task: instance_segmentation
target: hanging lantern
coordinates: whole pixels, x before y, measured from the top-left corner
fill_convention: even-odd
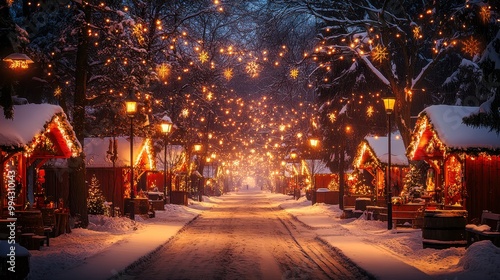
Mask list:
[[[9,68],[14,69],[27,69],[29,64],[35,63],[27,56],[27,55],[19,53],[12,53],[3,59],[3,61],[10,63],[10,64]]]

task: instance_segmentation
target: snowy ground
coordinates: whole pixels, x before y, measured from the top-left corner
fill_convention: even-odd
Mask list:
[[[494,247],[490,241],[476,243],[467,249],[463,248],[435,249],[422,249],[421,230],[386,230],[386,222],[374,221],[368,221],[362,218],[356,219],[339,219],[341,212],[337,205],[318,204],[313,206],[304,197],[296,201],[289,196],[278,194],[266,193],[271,201],[311,227],[317,232],[318,236],[326,242],[333,236],[358,237],[364,241],[372,243],[377,249],[389,252],[403,261],[438,279],[500,279],[500,248]],[[172,225],[172,229],[177,229],[225,198],[221,197],[205,197],[203,202],[197,202],[191,201],[188,207],[176,205],[166,205],[166,211],[156,211],[156,217],[148,220],[136,215],[136,221],[132,221],[125,217],[115,218],[96,216],[89,217],[91,222],[88,229],[73,229],[72,233],[64,235],[51,239],[50,247],[44,247],[39,251],[31,251],[31,270],[30,279],[44,279],[79,265],[87,259],[105,250],[114,244],[126,243],[132,234],[160,224]],[[165,236],[166,232],[158,232],[158,236]]]

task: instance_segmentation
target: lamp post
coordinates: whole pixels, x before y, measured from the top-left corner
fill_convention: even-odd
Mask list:
[[[27,65],[34,63],[26,54],[18,53],[13,53],[2,59],[4,61],[10,64],[8,68],[15,69],[26,69],[30,66]]]
[[[199,160],[198,158],[200,153],[202,149],[202,144],[200,143],[195,143],[193,146],[194,153],[197,154],[197,164],[196,166],[198,167]],[[200,192],[201,192],[200,187],[199,179],[198,178],[197,183],[198,199],[201,203],[202,199],[202,196]]]
[[[295,175],[295,181],[294,194],[294,198],[298,200],[300,197],[300,189],[298,194],[297,195],[298,185],[298,170]],[[292,151],[290,154],[290,157],[292,161],[292,166],[295,167],[295,162],[298,158],[298,155],[296,151]]]
[[[387,203],[387,221],[388,219],[387,229],[390,230],[392,229],[392,196],[390,183],[391,177],[390,178],[391,168],[391,115],[394,109],[395,101],[395,97],[386,97],[382,98],[384,103],[385,110],[387,115],[388,123],[388,163],[387,172],[386,187],[387,199],[386,197]]]
[[[312,192],[312,204],[315,204],[316,202],[316,195],[315,176],[315,158],[316,157],[312,156],[311,170],[311,174]],[[309,140],[309,143],[313,150],[319,145],[319,141],[317,138],[313,137],[312,136]]]
[[[130,199],[129,203],[130,219],[133,220],[135,219],[135,211],[134,200],[135,196],[134,185],[133,150],[133,119],[137,111],[137,103],[134,98],[132,90],[129,96],[125,102],[126,106],[126,112],[130,119]]]
[[[167,194],[170,200],[170,187],[167,192],[167,146],[168,136],[172,129],[173,124],[168,116],[165,116],[161,124],[161,129],[164,135],[164,165],[163,182],[164,198],[166,203],[167,201]]]

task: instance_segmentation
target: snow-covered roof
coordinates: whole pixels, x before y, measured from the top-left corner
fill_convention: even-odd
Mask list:
[[[356,157],[354,160],[354,165],[358,168],[363,165],[363,161],[370,158],[378,164],[388,164],[388,140],[387,136],[366,136],[364,140],[359,145]],[[406,156],[406,150],[401,136],[398,130],[395,132],[391,133],[391,165],[398,166],[408,166],[409,164],[408,158]]]
[[[56,129],[59,140],[59,144],[63,145],[62,149],[65,149],[75,155],[81,151],[81,145],[76,138],[73,130],[67,119],[66,115],[60,106],[49,104],[26,104],[13,106],[14,114],[13,119],[6,119],[4,116],[4,110],[0,107],[0,147],[4,150],[24,150],[38,139],[36,138],[45,132],[50,132],[51,129]]]
[[[112,149],[113,137],[105,137],[101,138],[84,138],[84,147],[86,166],[91,168],[112,167],[113,165],[111,158],[112,154]],[[137,165],[138,158],[146,156],[148,162],[147,166],[149,170],[154,168],[154,160],[151,160],[152,154],[152,150],[150,146],[150,140],[140,137],[134,137],[133,148],[134,165]],[[118,137],[115,137],[116,141],[116,150],[117,158],[115,162],[115,167],[123,167],[130,166],[130,137],[122,136]]]
[[[462,120],[465,117],[479,112],[479,107],[456,106],[446,105],[434,105],[426,108],[420,113],[413,134],[412,140],[408,149],[408,154],[415,159],[421,159],[424,152],[419,153],[416,151],[425,149],[432,140],[435,135],[444,147],[437,147],[451,151],[465,151],[470,150],[487,152],[500,150],[500,135],[493,131],[487,127],[475,127],[464,124]]]

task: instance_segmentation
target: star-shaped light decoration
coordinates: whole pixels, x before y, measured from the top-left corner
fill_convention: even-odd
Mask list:
[[[299,70],[296,68],[292,68],[290,71],[290,77],[293,79],[297,79],[297,78],[299,74]]]
[[[415,39],[421,39],[422,37],[421,28],[419,26],[415,26],[412,31],[413,31],[413,35]]]
[[[62,91],[61,86],[60,88],[59,86],[55,88],[54,93],[54,97],[60,97],[62,95]]]
[[[170,70],[170,66],[168,64],[164,63],[163,63],[157,67],[157,71],[159,76],[161,79],[165,79],[169,74]]]
[[[212,101],[214,97],[212,92],[209,91],[206,95],[206,97],[208,101]]]
[[[472,37],[470,37],[470,38],[463,42],[463,49],[464,53],[469,54],[472,56],[479,53],[479,41],[478,41]]]
[[[186,108],[182,110],[181,115],[186,118],[187,117],[189,116],[189,109]]]
[[[254,78],[258,76],[259,72],[259,65],[254,61],[250,61],[246,66],[246,71],[251,78]]]
[[[206,51],[202,51],[199,56],[199,59],[202,64],[208,61],[209,57],[208,53]]]
[[[142,35],[143,29],[142,24],[139,23],[139,24],[134,25],[133,29],[133,33],[136,37],[137,40],[139,44],[143,45],[145,42],[145,40],[143,34]]]
[[[333,123],[336,121],[336,116],[333,112],[328,115],[330,121]]]
[[[388,58],[388,55],[387,48],[381,45],[377,45],[371,52],[373,60],[379,61],[379,63]]]
[[[491,15],[489,6],[482,6],[479,13],[482,20],[485,23],[489,22],[490,18]]]
[[[374,110],[373,106],[368,106],[367,111],[366,109],[366,113],[368,117],[372,117],[374,112]]]
[[[228,81],[232,79],[233,75],[234,75],[233,70],[232,68],[229,68],[225,69],[223,74],[226,79],[227,81],[228,79]]]

